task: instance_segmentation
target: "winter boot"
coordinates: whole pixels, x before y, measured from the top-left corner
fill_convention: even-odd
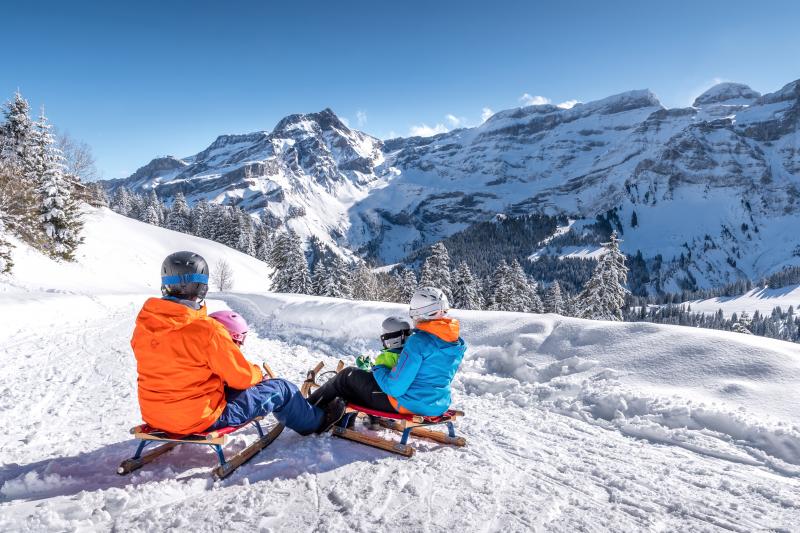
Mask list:
[[[336,398],[324,407],[324,416],[323,421],[319,428],[316,431],[317,434],[321,434],[327,431],[342,418],[346,410],[346,402],[340,398]]]

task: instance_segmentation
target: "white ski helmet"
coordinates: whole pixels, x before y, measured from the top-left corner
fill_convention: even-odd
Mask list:
[[[410,317],[415,320],[431,320],[442,317],[450,308],[447,297],[443,291],[434,287],[421,287],[416,290],[411,299],[409,313]]]
[[[383,321],[382,325],[383,333],[381,336],[382,343],[385,349],[398,349],[403,347],[413,328],[413,326],[410,320],[399,316],[390,316]]]

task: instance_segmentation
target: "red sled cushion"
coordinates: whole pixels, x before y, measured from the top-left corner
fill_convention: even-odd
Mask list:
[[[450,409],[441,415],[437,416],[424,416],[420,415],[391,412],[384,412],[349,403],[347,407],[356,411],[383,418],[404,420],[413,421],[422,417],[423,423],[430,424],[435,424],[449,421],[459,415],[463,414],[458,411]]]
[[[181,435],[168,432],[155,428],[146,424],[144,424],[136,428],[139,432],[160,438],[179,440],[207,440],[210,436],[212,438],[230,434],[249,424],[249,422],[240,426],[230,426],[211,431],[198,432],[187,435]]]

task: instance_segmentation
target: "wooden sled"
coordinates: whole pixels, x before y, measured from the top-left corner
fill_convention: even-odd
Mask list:
[[[283,424],[278,424],[265,433],[258,418],[251,421],[241,426],[231,426],[208,432],[200,432],[187,435],[176,435],[159,430],[146,424],[137,426],[131,429],[131,433],[140,441],[134,456],[122,462],[117,470],[118,474],[125,475],[151,462],[156,458],[173,449],[179,444],[195,444],[208,445],[214,449],[219,460],[219,465],[212,470],[212,475],[219,480],[228,476],[237,468],[251,459],[259,452],[273,442],[280,434],[284,428]],[[258,432],[259,438],[238,453],[226,458],[222,448],[228,443],[227,436],[249,425],[254,425]],[[165,442],[160,446],[143,454],[145,446],[154,442]]]
[[[408,442],[409,436],[413,436],[430,440],[444,444],[461,447],[466,445],[466,439],[456,435],[453,422],[459,417],[464,416],[464,412],[452,409],[439,416],[431,417],[412,414],[393,413],[374,410],[354,404],[348,404],[346,412],[342,419],[332,428],[333,435],[381,449],[407,457],[411,457],[415,450]],[[375,417],[378,423],[383,427],[402,434],[399,442],[394,440],[364,433],[347,427],[357,416],[366,416]],[[304,386],[304,390],[309,391],[314,387],[319,387],[316,383],[316,377],[324,365],[321,361],[314,369],[309,371]],[[428,427],[442,424],[447,425],[447,433],[431,429]],[[344,367],[344,363],[340,360],[336,369],[337,374]]]
[[[189,435],[179,435],[163,431],[145,424],[134,427],[130,431],[139,442],[135,455],[121,463],[117,470],[118,475],[126,475],[142,467],[180,444],[197,444],[210,446],[214,449],[219,460],[219,465],[212,470],[212,475],[217,479],[222,479],[228,476],[240,466],[248,461],[274,441],[284,429],[283,424],[276,424],[266,433],[260,423],[263,417],[258,417],[240,426],[231,426],[211,431],[194,433]],[[223,452],[223,448],[228,442],[227,436],[249,425],[255,426],[259,436],[257,440],[239,452],[227,458]],[[144,452],[145,447],[154,442],[164,442],[161,446]],[[269,367],[264,363],[265,372],[272,378],[276,377]]]

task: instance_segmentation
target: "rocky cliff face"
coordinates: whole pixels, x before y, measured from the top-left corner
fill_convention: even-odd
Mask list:
[[[788,264],[800,263],[800,237],[788,228],[800,222],[800,135],[800,82],[793,82],[776,92],[762,96],[743,84],[723,83],[709,89],[688,108],[666,109],[649,90],[636,90],[564,109],[549,105],[533,106],[499,112],[480,126],[424,138],[394,139],[384,142],[346,127],[332,111],[285,117],[272,132],[222,136],[200,154],[181,160],[160,157],[121,182],[138,189],[156,188],[160,195],[171,196],[181,189],[192,201],[203,197],[216,202],[237,202],[253,212],[265,209],[305,235],[315,234],[328,243],[388,262],[398,261],[414,250],[498,213],[517,214],[536,212],[564,214],[578,221],[570,231],[581,232],[582,223],[611,212],[627,253],[641,252],[646,259],[659,260],[663,287],[706,286],[727,282],[742,276],[756,277]]]

